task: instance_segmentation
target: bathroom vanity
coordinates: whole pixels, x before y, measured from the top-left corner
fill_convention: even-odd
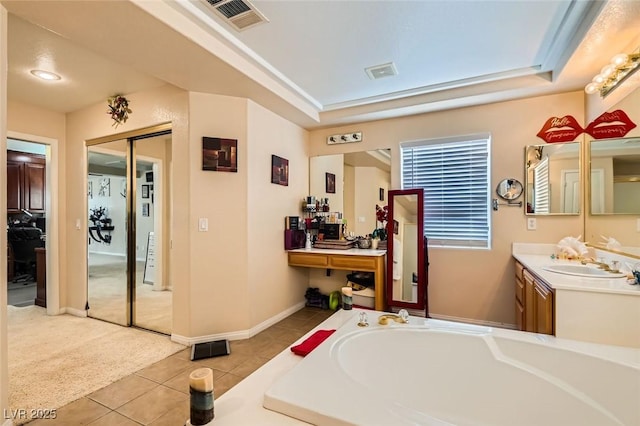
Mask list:
[[[375,288],[375,309],[381,311],[385,309],[385,260],[386,250],[361,249],[355,248],[344,250],[320,249],[311,248],[313,249],[297,249],[288,251],[288,264],[291,266],[297,266],[326,269],[328,274],[333,269],[340,270],[361,271],[374,272]]]
[[[532,244],[514,243],[512,253],[515,260],[516,277],[515,296],[516,322],[520,330],[553,335],[557,337],[596,343],[640,348],[640,285],[629,285],[624,277],[616,277],[614,273],[609,277],[587,277],[554,272],[547,270],[554,265],[581,265],[578,261],[559,260],[550,258],[557,248],[554,244]],[[621,255],[597,251],[597,256],[621,262],[635,263],[638,259],[631,259]]]

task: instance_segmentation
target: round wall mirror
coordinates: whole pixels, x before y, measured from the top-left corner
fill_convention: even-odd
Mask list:
[[[523,191],[523,187],[520,181],[516,179],[510,178],[501,181],[496,188],[496,192],[498,196],[505,200],[514,200],[520,197]]]

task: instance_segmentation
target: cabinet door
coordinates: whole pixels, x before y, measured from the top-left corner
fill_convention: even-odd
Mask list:
[[[524,284],[525,288],[524,295],[524,309],[525,313],[524,330],[531,332],[535,332],[535,321],[534,292],[534,277],[525,270],[523,273]]]
[[[535,280],[534,290],[535,288],[535,298],[534,302],[535,306],[535,332],[545,334],[554,334],[553,319],[553,294],[550,288],[548,288],[545,284]]]
[[[19,213],[22,206],[23,188],[23,167],[22,163],[12,162],[14,161],[7,161],[7,213]]]
[[[25,181],[24,188],[24,208],[32,212],[41,213],[45,213],[45,165],[36,163],[24,163],[24,170]]]
[[[515,311],[516,317],[516,323],[517,329],[521,331],[525,331],[525,323],[526,319],[525,314],[525,309],[523,305],[517,300],[516,301],[515,307],[516,313]]]

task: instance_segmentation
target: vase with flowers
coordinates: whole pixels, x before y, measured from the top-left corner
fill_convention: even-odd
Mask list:
[[[376,204],[376,227],[371,234],[372,242],[372,246],[379,247],[380,243],[384,241],[383,245],[386,244],[387,236],[387,232],[386,227],[388,219],[388,206],[382,207]]]

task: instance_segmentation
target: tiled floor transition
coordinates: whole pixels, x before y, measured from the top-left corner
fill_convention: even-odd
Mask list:
[[[214,398],[219,397],[272,358],[287,348],[294,342],[335,312],[313,308],[304,308],[249,339],[230,342],[231,355],[194,361],[190,361],[190,348],[186,349],[65,406],[57,409],[57,419],[43,419],[30,422],[29,426],[44,425],[50,426],[57,425],[124,426],[134,425],[182,426],[189,417],[189,374],[197,368],[210,367],[214,373]]]

